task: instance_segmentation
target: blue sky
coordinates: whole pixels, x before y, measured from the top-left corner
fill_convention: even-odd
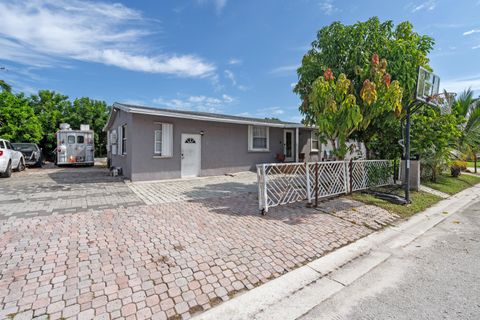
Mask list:
[[[118,101],[161,107],[206,111],[259,117],[272,116],[291,121],[300,121],[298,110],[299,99],[292,91],[292,85],[297,81],[296,69],[318,30],[334,21],[350,24],[376,16],[383,20],[391,19],[396,23],[406,20],[412,21],[417,32],[433,36],[436,41],[435,49],[430,56],[432,68],[441,76],[441,86],[451,91],[458,91],[470,86],[480,94],[480,0],[447,1],[437,0],[392,1],[286,0],[239,1],[227,0],[193,0],[100,2],[55,0],[11,1],[0,0],[0,65],[9,69],[0,73],[0,77],[13,85],[16,91],[34,92],[39,89],[51,89],[65,94],[73,98],[85,96],[110,102]]]

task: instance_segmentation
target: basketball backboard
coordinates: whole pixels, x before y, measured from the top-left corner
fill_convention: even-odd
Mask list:
[[[439,94],[440,82],[440,77],[437,75],[429,71],[422,67],[419,67],[418,77],[417,82],[416,95],[415,97],[417,101],[420,101],[433,106],[438,106],[435,99],[431,99]]]

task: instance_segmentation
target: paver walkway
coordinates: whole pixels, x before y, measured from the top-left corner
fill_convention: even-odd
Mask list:
[[[335,249],[369,234],[380,225],[392,222],[397,218],[386,211],[343,198],[323,202],[317,209],[309,209],[302,203],[272,208],[267,216],[259,216],[255,192],[231,192],[229,196],[206,198],[197,197],[192,200],[84,211],[73,214],[41,216],[4,220],[0,221],[0,310],[0,320],[9,314],[15,319],[61,319],[186,319],[233,297],[241,292],[262,284]]]

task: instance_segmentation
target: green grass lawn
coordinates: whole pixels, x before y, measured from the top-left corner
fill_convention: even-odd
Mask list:
[[[474,168],[474,166],[475,166],[473,161],[468,161],[467,163],[467,167],[470,168]],[[480,161],[477,161],[477,170],[479,170],[480,172]]]
[[[407,218],[413,215],[426,209],[441,200],[441,198],[435,195],[429,193],[423,192],[411,192],[411,197],[412,203],[408,205],[400,205],[394,204],[384,200],[376,198],[375,196],[370,194],[358,192],[351,195],[353,199],[370,205],[374,205],[383,208],[404,218]]]
[[[459,192],[465,189],[473,186],[476,184],[480,183],[480,177],[465,174],[461,174],[457,179],[448,175],[442,175],[438,177],[436,182],[425,181],[421,183],[431,188],[451,195]]]

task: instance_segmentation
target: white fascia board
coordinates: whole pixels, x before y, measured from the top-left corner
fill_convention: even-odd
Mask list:
[[[203,121],[218,122],[238,124],[257,125],[259,126],[276,127],[284,128],[289,127],[295,127],[298,125],[296,124],[270,123],[258,121],[241,120],[224,118],[220,118],[212,117],[197,115],[186,114],[171,112],[158,111],[154,110],[149,110],[133,108],[129,108],[125,111],[138,114],[152,115],[168,117],[186,119],[196,120]],[[297,124],[301,127],[304,125]]]

